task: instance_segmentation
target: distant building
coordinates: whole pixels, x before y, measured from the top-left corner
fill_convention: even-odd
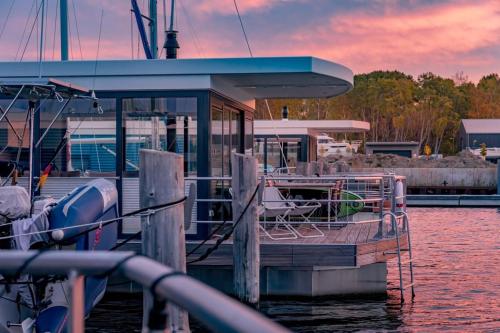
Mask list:
[[[326,147],[335,145],[332,139],[325,135],[325,133],[333,134],[344,133],[364,133],[370,131],[370,125],[368,122],[352,120],[254,120],[254,154],[257,158],[261,169],[266,172],[271,171],[277,168],[296,167],[297,162],[303,162],[316,161],[318,156],[319,147],[324,146]],[[321,141],[328,137],[332,142],[327,144]],[[339,147],[347,146],[349,144],[338,142]]]
[[[478,149],[482,143],[485,143],[488,148],[500,147],[500,119],[462,119],[459,132],[459,144],[461,150],[469,148],[472,149]]]
[[[411,141],[412,142],[367,142],[365,145],[365,150],[367,155],[375,154],[379,153],[388,154],[392,154],[410,158],[414,158],[418,156],[419,143]]]
[[[487,152],[486,159],[495,162],[500,156],[500,119],[462,119],[459,132],[459,146],[461,151],[467,149],[476,155],[480,155],[480,146],[484,143],[487,148]]]

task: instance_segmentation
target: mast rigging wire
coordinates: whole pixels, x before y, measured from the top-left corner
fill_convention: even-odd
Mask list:
[[[4,22],[0,31],[0,41],[2,37],[9,19],[10,17],[11,12],[13,7],[16,0],[12,0],[12,1],[7,13],[6,18]]]
[[[52,60],[55,60],[55,50],[56,40],[57,26],[59,10],[59,1],[61,0],[57,0],[56,3],[55,15],[54,24],[53,36],[52,47]]]
[[[251,57],[253,58],[252,50],[251,49],[244,25],[238,8],[237,2],[238,1],[234,0],[233,1],[238,18],[240,23],[245,40]]]
[[[251,58],[253,58],[253,54],[247,36],[240,13],[239,12],[236,0],[233,0],[236,11],[245,39],[249,52]],[[280,149],[281,156],[285,166],[288,170],[288,161],[286,160],[284,152],[282,143],[280,142],[280,138],[276,131],[277,130],[275,126],[273,126],[274,132],[275,130],[275,135],[278,140],[278,145]],[[267,97],[266,99],[264,99],[266,106],[267,110],[271,120],[274,120],[272,115],[268,101]],[[264,165],[264,169],[268,168]]]
[[[133,26],[133,13],[131,10],[130,15],[130,30],[131,54],[131,58],[133,61],[134,57],[134,43]]]
[[[19,47],[18,52],[20,51],[23,50],[22,55],[19,61],[23,60],[24,52],[26,52],[26,48],[28,47],[29,40],[30,42],[31,35],[35,26],[36,21],[36,17],[38,17],[38,10],[36,13],[36,16],[31,27],[31,29],[28,38],[24,47],[24,50],[22,46],[24,37],[24,33],[23,31],[23,35],[21,38]],[[31,19],[31,12],[30,14],[27,20]],[[26,21],[26,28],[29,21]],[[17,58],[18,53],[16,53],[16,60]],[[33,3],[36,1],[37,0],[34,0]]]
[[[45,26],[45,31],[43,39],[43,45],[44,43],[43,52],[43,59],[45,62],[46,58],[47,39],[48,25],[48,16],[49,6],[48,1],[47,1],[45,9],[45,14],[44,18]]]
[[[43,2],[38,7],[35,18],[34,18],[32,26],[30,32],[20,59],[20,61],[22,61],[26,51],[34,29],[35,25],[38,27],[36,24],[38,20],[38,18]],[[37,47],[37,51],[38,53],[38,49]],[[35,40],[38,41],[38,39]],[[38,42],[37,43],[38,45]]]
[[[40,39],[39,60],[39,73],[38,77],[41,78],[42,67],[42,63],[44,56],[45,45],[44,41],[45,37],[44,30],[46,16],[45,5],[45,0],[41,0],[42,11],[40,27]]]
[[[100,47],[101,39],[102,27],[104,12],[105,11],[101,8],[100,22],[99,25],[98,38],[97,45],[96,56],[94,64],[94,72],[92,86],[92,91],[94,91],[95,87],[95,82],[97,70],[98,61],[99,57]]]
[[[80,59],[83,60],[83,54],[81,44],[79,29],[78,21],[76,13],[76,9],[75,0],[73,0],[71,1],[73,10],[73,15],[75,22],[76,31],[79,48],[80,54]]]
[[[23,32],[20,39],[19,40],[19,44],[16,52],[15,59],[16,61],[18,58],[19,52],[21,51],[23,43],[28,26],[29,22],[31,21],[31,17],[35,3],[36,0],[33,0],[32,5],[28,14],[28,16],[25,22],[25,26],[24,27]]]
[[[191,33],[195,47],[197,51],[200,56],[205,57],[205,52],[200,42],[199,41],[196,30],[188,13],[184,6],[182,1],[180,1],[179,4],[181,8],[181,10],[185,17],[187,22],[188,27],[190,28],[189,30]]]

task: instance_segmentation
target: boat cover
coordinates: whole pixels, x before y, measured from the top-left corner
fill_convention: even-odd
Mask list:
[[[44,210],[38,214],[31,217],[14,221],[12,225],[12,230],[14,238],[14,245],[16,250],[29,250],[33,244],[40,243],[49,243],[49,234],[46,232],[49,228],[48,211]]]
[[[10,220],[14,220],[22,218],[29,216],[31,207],[30,203],[30,199],[28,194],[26,190],[22,187],[18,186],[5,186],[0,188],[0,225],[9,221]]]

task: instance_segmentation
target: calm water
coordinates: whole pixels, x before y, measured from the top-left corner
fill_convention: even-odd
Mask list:
[[[413,303],[408,300],[402,307],[399,302],[399,291],[390,291],[387,297],[376,299],[349,299],[327,298],[307,300],[270,300],[261,302],[261,311],[272,319],[297,332],[356,332],[385,331],[418,332],[500,332],[500,214],[494,209],[471,209],[415,208],[410,210],[415,262],[416,297]],[[111,332],[140,331],[141,311],[141,297],[122,295],[109,297],[101,303],[87,322],[88,332]],[[389,286],[395,286],[398,282],[396,261],[392,260],[389,265]],[[192,331],[203,332],[203,328],[196,325]]]

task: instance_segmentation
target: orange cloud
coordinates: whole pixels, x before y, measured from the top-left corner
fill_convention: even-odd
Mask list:
[[[301,53],[309,53],[336,60],[351,65],[355,71],[360,72],[381,68],[406,68],[416,65],[428,65],[430,61],[436,64],[447,64],[451,61],[458,62],[470,60],[464,55],[477,49],[500,45],[500,7],[497,0],[474,4],[450,4],[426,7],[416,12],[399,13],[393,12],[384,16],[375,16],[360,12],[352,12],[347,15],[337,15],[332,17],[326,25],[320,25],[310,28],[307,33],[297,32],[292,35],[292,44],[301,45]],[[490,61],[493,59],[476,59],[474,63]]]

